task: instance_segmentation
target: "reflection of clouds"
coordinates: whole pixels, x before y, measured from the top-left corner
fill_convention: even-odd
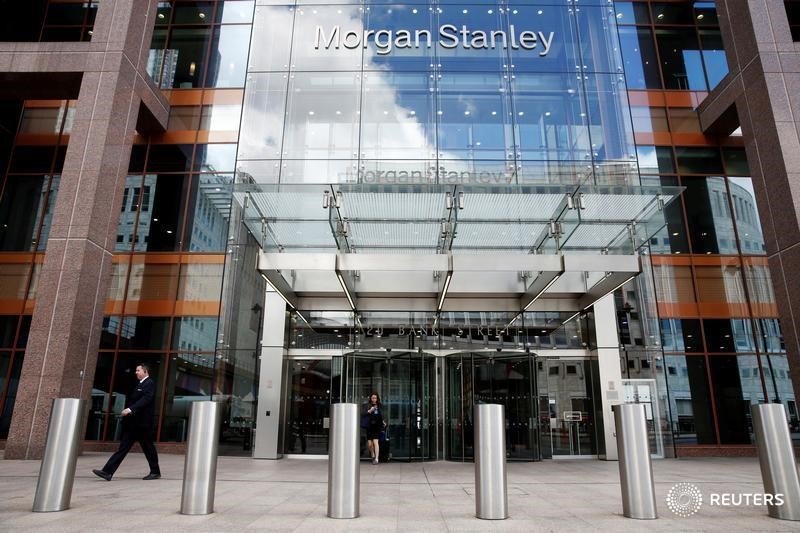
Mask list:
[[[338,6],[304,6],[295,13],[288,8],[259,6],[254,23],[251,66],[247,85],[240,151],[240,159],[268,159],[281,157],[281,141],[286,129],[287,141],[304,152],[303,147],[342,146],[342,136],[358,133],[360,123],[360,146],[365,159],[395,160],[392,166],[393,170],[419,170],[419,159],[436,159],[433,124],[424,124],[421,120],[431,119],[433,101],[428,84],[424,84],[426,74],[393,73],[383,61],[376,61],[377,51],[372,43],[365,48],[314,49],[315,26],[322,23],[327,28],[339,25],[343,34],[349,31],[364,32],[363,7],[342,5]],[[355,91],[363,83],[362,98],[353,97],[356,108],[351,109],[347,102],[338,102],[340,109],[318,109],[328,102],[323,88],[315,88],[311,79],[316,75],[302,70],[313,69],[317,76],[351,76],[359,79],[362,61],[366,72],[364,79],[352,84]],[[403,96],[393,82],[394,76],[410,76],[416,78],[408,96],[428,110],[400,104]],[[291,65],[295,73],[290,80],[285,73],[289,64],[286,42],[293,42]],[[327,163],[318,162],[314,176],[324,175]],[[460,159],[456,154],[442,153],[439,157],[455,160]],[[289,92],[289,109],[283,104],[288,81]],[[259,70],[284,71],[280,73],[258,74]],[[293,121],[284,128],[284,116]],[[331,156],[323,151],[322,158]],[[418,161],[402,161],[411,158]]]

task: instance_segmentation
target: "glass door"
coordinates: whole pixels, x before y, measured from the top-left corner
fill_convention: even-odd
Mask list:
[[[596,372],[591,360],[585,359],[555,358],[538,358],[536,365],[538,377],[541,419],[547,426],[550,438],[550,448],[553,458],[560,458],[597,455],[596,429],[593,390],[593,379]]]
[[[498,403],[505,406],[506,422],[506,455],[509,460],[532,461],[540,459],[535,396],[535,376],[532,357],[525,352],[468,352],[449,355],[447,359],[447,459],[464,461],[474,459],[472,410],[476,403]]]
[[[381,399],[386,424],[386,434],[392,460],[429,460],[435,458],[435,434],[432,421],[434,411],[434,361],[432,356],[418,351],[392,350],[394,351],[356,352],[345,355],[343,361],[343,401],[364,405],[372,392],[377,392]],[[362,435],[362,458],[368,457],[365,439]]]

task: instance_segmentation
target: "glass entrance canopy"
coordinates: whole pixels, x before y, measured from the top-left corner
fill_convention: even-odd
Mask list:
[[[258,266],[271,285],[293,303],[291,298],[347,297],[349,307],[356,308],[356,300],[380,298],[431,299],[436,311],[456,304],[457,298],[511,298],[519,301],[507,310],[521,310],[546,294],[551,298],[571,299],[582,305],[603,290],[608,291],[639,273],[638,249],[664,226],[664,207],[681,193],[679,187],[642,187],[622,185],[530,185],[508,184],[477,185],[279,184],[239,184],[234,195],[243,222],[262,247]],[[307,309],[328,307],[302,305]],[[420,302],[407,301],[412,308]]]

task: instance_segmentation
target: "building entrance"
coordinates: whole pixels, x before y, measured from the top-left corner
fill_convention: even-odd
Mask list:
[[[379,393],[383,406],[383,412],[392,460],[432,460],[436,458],[435,404],[434,396],[435,386],[435,356],[418,350],[378,350],[347,353],[342,356],[342,401],[364,405],[371,392]],[[362,457],[368,457],[365,443],[362,443]]]
[[[446,356],[446,456],[448,460],[465,461],[474,459],[473,436],[473,408],[476,403],[497,403],[505,405],[507,460],[533,461],[541,459],[536,410],[534,359],[530,353],[521,351],[499,351],[493,350],[450,354]]]

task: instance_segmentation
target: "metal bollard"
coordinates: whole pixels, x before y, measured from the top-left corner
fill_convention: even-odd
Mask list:
[[[220,431],[221,406],[218,402],[210,401],[194,401],[191,406],[188,437],[184,469],[181,506],[180,513],[188,515],[201,515],[213,513],[214,504],[219,435]]]
[[[800,521],[800,483],[784,406],[780,404],[760,404],[751,406],[752,420],[756,437],[758,454],[765,493],[772,495],[782,494],[783,505],[767,504],[769,517],[785,520]]]
[[[69,509],[82,431],[86,401],[74,398],[57,398],[53,401],[45,450],[40,469],[32,511],[37,512],[51,512]]]
[[[360,474],[359,453],[360,449],[359,434],[360,429],[359,420],[359,405],[350,403],[339,403],[331,406],[331,419],[328,482],[327,516],[331,518],[355,518],[359,517],[360,483]]]
[[[657,508],[644,405],[640,404],[622,404],[613,406],[615,421],[623,511],[623,515],[628,518],[639,519],[657,519]]]
[[[506,463],[504,406],[497,404],[476,404],[474,408],[475,478],[476,518],[494,520],[508,519],[507,481]]]

